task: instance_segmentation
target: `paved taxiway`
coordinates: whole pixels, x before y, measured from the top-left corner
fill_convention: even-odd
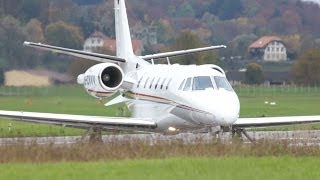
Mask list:
[[[182,134],[166,136],[159,134],[142,134],[108,135],[104,135],[102,138],[105,143],[119,141],[125,142],[126,141],[142,141],[151,144],[151,145],[156,143],[163,142],[182,141],[180,142],[187,143],[206,142],[213,140],[213,136],[207,133],[198,134],[186,133],[180,133]],[[248,132],[248,134],[256,140],[260,140],[264,139],[269,140],[287,140],[296,145],[315,145],[320,147],[320,130],[315,130],[309,131],[262,131]],[[68,136],[64,137],[52,137],[12,138],[0,138],[0,145],[28,144],[36,143],[37,144],[69,144],[76,143],[81,141],[81,136]],[[231,142],[231,137],[230,133],[223,133],[220,137],[221,141],[226,143]],[[244,141],[248,143],[248,141],[244,136]],[[89,140],[86,137],[85,140]]]

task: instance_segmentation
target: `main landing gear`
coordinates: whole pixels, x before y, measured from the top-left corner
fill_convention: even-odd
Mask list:
[[[242,135],[244,135],[250,142],[254,143],[255,141],[255,139],[249,136],[249,135],[245,129],[243,128],[232,127],[231,129],[232,135],[232,139],[236,139],[236,138],[241,140],[243,139]]]
[[[85,136],[89,136],[89,143],[101,143],[103,142],[102,137],[102,129],[99,127],[90,127],[87,132],[83,135],[81,139],[83,140],[87,137]]]
[[[222,138],[222,133],[225,132],[231,132],[233,141],[234,140],[243,140],[243,134],[250,142],[254,143],[255,141],[255,139],[249,136],[249,135],[245,129],[244,128],[232,127],[220,126],[222,127],[208,127],[207,129],[208,133],[212,135],[214,137],[218,139]]]

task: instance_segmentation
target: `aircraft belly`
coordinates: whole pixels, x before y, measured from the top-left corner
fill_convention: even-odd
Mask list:
[[[199,125],[199,126],[204,125],[216,126],[219,124],[215,121],[215,117],[214,115],[203,112],[199,112],[188,109],[183,108],[179,107],[176,107],[172,109],[170,113],[185,120],[190,122],[191,123]]]
[[[134,101],[136,100],[129,102],[128,106],[131,112],[133,118],[150,118],[154,119],[157,123],[157,130],[166,130],[170,127],[181,128],[194,128],[198,127],[198,124],[192,123],[194,122],[187,121],[183,118],[177,116],[169,112],[176,107],[169,104],[166,104],[158,103],[143,101]]]

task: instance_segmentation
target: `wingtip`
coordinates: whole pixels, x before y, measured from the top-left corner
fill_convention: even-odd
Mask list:
[[[23,44],[24,45],[30,45],[30,42],[25,41]]]

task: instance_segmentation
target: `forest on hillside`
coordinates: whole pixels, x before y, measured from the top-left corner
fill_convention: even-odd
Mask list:
[[[315,3],[296,0],[198,0],[126,0],[130,27],[144,27],[152,25],[157,27],[157,41],[170,49],[182,32],[189,31],[197,35],[203,44],[225,44],[230,48],[221,52],[220,56],[240,56],[245,57],[250,43],[264,35],[276,35],[281,37],[288,47],[289,58],[293,60],[297,58],[300,53],[307,49],[320,47],[320,6]],[[41,42],[71,48],[81,49],[85,38],[95,31],[100,31],[113,38],[114,34],[113,0],[0,0],[0,66],[7,68],[32,68],[43,66],[61,71],[66,71],[68,61],[56,61],[57,55],[31,50],[22,46],[23,41]],[[67,56],[58,58],[68,60]]]

